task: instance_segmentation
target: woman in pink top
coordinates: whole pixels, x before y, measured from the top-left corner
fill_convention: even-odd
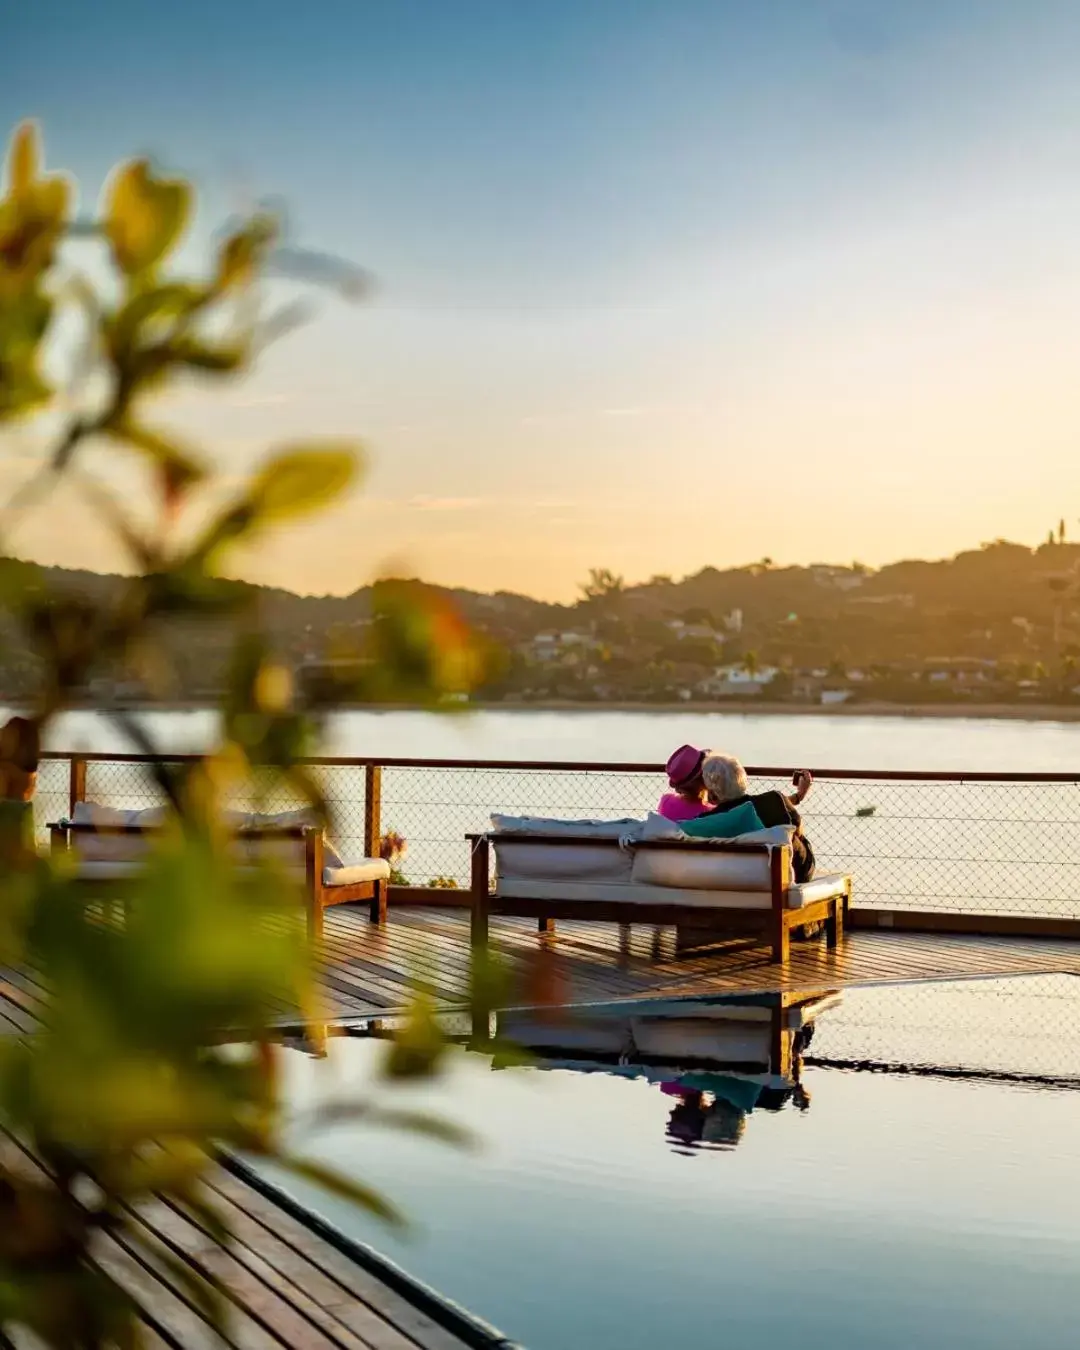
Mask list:
[[[662,796],[657,808],[659,814],[674,822],[694,819],[706,812],[705,790],[702,774],[702,768],[707,752],[685,744],[673,753],[666,766],[671,791]]]

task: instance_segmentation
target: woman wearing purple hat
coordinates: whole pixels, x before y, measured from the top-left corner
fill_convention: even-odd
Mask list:
[[[657,808],[659,814],[674,822],[679,822],[694,819],[704,814],[708,807],[705,798],[705,787],[702,775],[702,767],[708,752],[688,745],[683,745],[671,755],[666,766],[671,791],[662,796]]]

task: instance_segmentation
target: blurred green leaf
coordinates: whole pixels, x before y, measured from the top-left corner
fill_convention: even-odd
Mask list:
[[[274,1156],[274,1163],[298,1178],[316,1185],[338,1198],[349,1201],[359,1208],[399,1230],[406,1230],[408,1225],[404,1215],[388,1200],[377,1191],[314,1160],[300,1158],[286,1152],[280,1152]]]
[[[406,1013],[403,1026],[388,1044],[382,1071],[390,1079],[405,1079],[428,1076],[438,1067],[447,1049],[447,1043],[437,1019],[435,1000],[425,991],[416,991]]]
[[[269,253],[277,234],[277,223],[272,217],[260,212],[241,228],[233,233],[224,241],[219,254],[216,286],[220,292],[227,292],[250,284]]]
[[[151,269],[162,260],[177,242],[187,223],[192,204],[192,194],[189,185],[181,180],[168,180],[154,177],[147,160],[135,160],[121,167],[110,180],[106,191],[105,229],[116,264],[128,277],[135,277]]]
[[[355,482],[359,471],[359,448],[349,442],[313,442],[309,445],[294,445],[277,452],[256,473],[250,485],[249,496],[252,507],[261,522],[285,520],[309,513],[333,501]]]
[[[322,1104],[304,1120],[305,1127],[313,1129],[332,1128],[344,1123],[369,1125],[379,1128],[405,1131],[458,1149],[474,1150],[479,1142],[474,1132],[438,1116],[424,1112],[385,1107],[373,1102],[344,1100]]]
[[[7,169],[8,189],[14,196],[24,195],[29,192],[37,176],[40,159],[40,133],[36,123],[32,121],[25,121],[18,126],[13,134],[8,154]]]

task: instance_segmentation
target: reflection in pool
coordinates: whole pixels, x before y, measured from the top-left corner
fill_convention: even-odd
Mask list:
[[[474,1129],[484,1143],[479,1156],[464,1156],[421,1140],[346,1126],[295,1141],[300,1147],[383,1187],[417,1220],[418,1234],[404,1242],[323,1194],[269,1173],[304,1202],[534,1350],[752,1343],[803,1350],[925,1346],[1047,1350],[1072,1343],[1080,1271],[1078,1104],[1076,1092],[806,1067],[802,1055],[829,1023],[874,997],[847,990],[842,1005],[829,993],[784,1005],[757,1000],[594,1009],[574,1021],[506,1020],[502,1029],[533,1045],[535,1066],[502,1069],[486,1055],[459,1053],[440,1082],[393,1091],[393,1103],[433,1109]],[[290,1091],[298,1108],[368,1086],[383,1048],[370,1039],[333,1041],[329,1066],[290,1056]]]

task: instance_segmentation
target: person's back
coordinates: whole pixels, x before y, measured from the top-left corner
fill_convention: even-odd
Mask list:
[[[666,766],[671,791],[662,795],[657,807],[657,813],[676,823],[696,819],[707,810],[701,768],[707,752],[685,744],[677,750],[669,759]]]

